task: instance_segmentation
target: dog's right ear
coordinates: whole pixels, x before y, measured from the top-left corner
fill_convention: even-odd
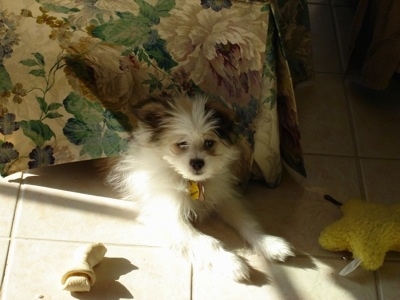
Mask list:
[[[167,101],[154,98],[150,98],[140,102],[133,107],[133,111],[138,120],[145,125],[146,125],[153,129],[160,128],[160,126],[164,124],[164,120],[168,115],[169,117],[168,110],[170,107]]]

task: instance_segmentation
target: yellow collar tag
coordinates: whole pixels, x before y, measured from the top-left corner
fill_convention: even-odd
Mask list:
[[[195,182],[190,180],[188,181],[189,187],[189,194],[191,199],[194,200],[199,200],[204,201],[204,185],[200,182]]]

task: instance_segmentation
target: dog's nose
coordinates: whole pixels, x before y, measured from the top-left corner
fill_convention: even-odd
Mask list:
[[[199,171],[204,165],[205,164],[203,159],[192,159],[191,158],[190,163],[191,166],[194,170]]]

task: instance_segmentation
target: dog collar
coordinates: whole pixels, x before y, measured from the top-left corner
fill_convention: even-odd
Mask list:
[[[189,194],[191,199],[194,200],[198,200],[203,201],[205,200],[204,193],[204,186],[202,182],[197,182],[189,180],[188,182],[189,188]]]

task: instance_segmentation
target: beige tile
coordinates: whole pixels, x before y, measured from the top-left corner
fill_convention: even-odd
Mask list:
[[[88,293],[71,293],[61,289],[61,275],[72,267],[72,259],[74,252],[81,244],[30,240],[17,240],[12,243],[10,254],[9,268],[7,270],[3,287],[4,299],[10,300],[29,299],[111,299],[190,299],[190,264],[183,260],[160,248],[136,247],[122,247],[107,245],[108,250],[104,258],[94,269],[97,280]]]
[[[114,199],[57,190],[42,187],[24,186],[22,197],[16,216],[13,234],[14,237],[31,238],[54,240],[105,242],[123,244],[158,245],[156,234],[152,234],[147,227],[140,224],[135,221],[136,214],[134,210],[133,203]]]
[[[118,194],[105,184],[105,174],[104,167],[106,164],[106,160],[92,160],[45,167],[27,171],[25,174],[23,183],[26,185],[41,187],[40,186],[61,190],[71,191],[71,192],[87,194],[95,196],[118,198]]]
[[[380,299],[385,300],[395,300],[400,299],[400,280],[399,282],[400,274],[400,262],[386,262],[378,271],[378,279]]]
[[[298,253],[307,253],[305,254],[340,257],[340,254],[326,251],[319,246],[318,239],[321,232],[325,227],[341,217],[340,208],[323,199],[323,195],[329,194],[338,200],[343,202],[352,197],[360,197],[359,183],[357,179],[357,173],[354,159],[337,157],[313,156],[306,156],[305,159],[309,178],[302,178],[293,174],[285,174],[280,186],[275,189],[269,189],[262,184],[253,183],[247,191],[245,197],[249,207],[261,222],[264,228],[268,233],[284,237],[294,246]]]
[[[240,283],[236,283],[228,279],[222,278],[214,279],[208,272],[195,270],[193,276],[193,300],[213,299],[230,300],[271,300],[294,299],[308,299],[312,300],[327,299],[339,299],[343,300],[358,299],[376,299],[376,293],[373,273],[361,270],[357,270],[348,277],[342,277],[337,274],[345,265],[344,261],[332,259],[321,259],[310,257],[292,259],[286,263],[266,263],[256,256],[252,255],[247,257],[254,269],[250,283],[246,284]]]
[[[353,197],[360,197],[362,194],[360,189],[361,183],[358,172],[356,159],[348,157],[325,156],[319,155],[305,155],[304,158],[307,172],[307,176],[306,178],[298,176],[294,174],[295,178],[304,186],[308,189],[322,194],[328,194],[342,202]]]
[[[324,227],[341,218],[341,213],[338,207],[323,199],[323,194],[330,194],[343,201],[350,197],[359,195],[356,167],[353,159],[321,156],[306,156],[309,174],[309,179],[303,179],[286,173],[281,184],[277,189],[269,189],[265,184],[258,182],[252,182],[245,193],[244,200],[253,214],[260,222],[267,233],[284,237],[292,244],[299,255],[317,255],[328,257],[340,258],[343,253],[335,253],[323,250],[318,243],[318,238]],[[219,239],[225,243],[229,249],[241,251],[250,250],[241,237],[231,229],[217,219],[212,219],[203,224],[198,225],[202,231]]]
[[[0,239],[0,275],[2,279],[5,271],[6,261],[8,251],[9,241],[8,239]],[[0,280],[0,299],[4,299],[2,298],[1,297],[1,292],[2,288],[1,286],[2,282]]]
[[[400,203],[400,160],[391,160],[369,159],[363,159],[361,160],[366,192],[369,201],[387,203]]]
[[[400,135],[397,130],[400,126],[400,103],[399,99],[400,91],[400,84],[397,85],[393,84],[387,91],[374,91],[364,88],[356,82],[350,80],[348,84],[356,132],[360,155],[364,157],[385,158],[393,158],[400,159]]]
[[[335,33],[335,29],[333,25],[331,7],[327,5],[311,4],[308,5],[309,11],[311,28],[313,52],[313,62],[315,71],[320,72],[341,73],[341,67]]]
[[[336,29],[338,33],[338,42],[342,67],[344,71],[347,67],[348,61],[350,57],[349,49],[352,31],[352,26],[355,13],[355,9],[351,6],[347,4],[348,0],[342,0],[340,1],[336,0],[338,6],[333,9],[335,19]]]
[[[329,4],[329,1],[331,0],[308,0],[307,3],[312,4]]]
[[[312,81],[302,84],[297,87],[295,92],[297,101],[298,114],[303,148],[305,153],[331,154],[344,155],[354,155],[354,148],[349,118],[342,79],[340,75],[317,73]]]
[[[368,200],[372,202],[383,203],[395,203],[400,204],[400,187],[397,182],[400,182],[400,160],[363,159],[361,160],[363,175],[364,173],[365,188]],[[386,256],[387,259],[400,259],[400,252],[389,252]]]
[[[386,261],[399,261],[400,259],[400,251],[397,252],[391,251],[387,253],[385,259],[386,257]]]
[[[12,175],[5,178],[0,178],[0,208],[1,206],[0,213],[0,237],[9,237],[14,215],[20,185],[18,180],[21,176],[21,172],[16,174]]]
[[[332,0],[332,5],[337,6],[349,6],[354,7],[357,3],[358,0]]]
[[[133,202],[120,200],[113,198],[100,196],[97,194],[105,194],[101,179],[94,172],[89,175],[93,170],[77,167],[73,170],[66,166],[47,170],[42,174],[34,176],[27,173],[22,188],[21,198],[16,215],[13,236],[16,237],[58,240],[102,242],[125,244],[156,245],[160,244],[157,234],[150,232],[148,228],[135,221],[136,214]]]

